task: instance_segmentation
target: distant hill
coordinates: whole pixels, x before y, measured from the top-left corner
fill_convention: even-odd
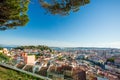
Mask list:
[[[51,47],[51,49],[59,51],[68,51],[73,50],[71,51],[78,50],[114,50],[112,49],[116,50],[120,50],[117,48],[104,48],[92,47],[62,47],[64,48],[56,47]]]

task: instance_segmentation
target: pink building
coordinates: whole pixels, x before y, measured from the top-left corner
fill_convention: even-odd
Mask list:
[[[34,64],[35,62],[35,55],[29,55],[26,53],[21,53],[21,57],[24,59],[24,63],[27,64]]]
[[[35,55],[28,55],[25,60],[26,64],[34,64],[35,62]]]

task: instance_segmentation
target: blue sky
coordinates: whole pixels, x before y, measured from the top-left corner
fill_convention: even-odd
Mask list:
[[[31,4],[29,5],[29,9],[28,13],[30,20],[30,21],[26,26],[21,28],[21,27],[14,30],[0,31],[0,44],[15,45],[39,45],[58,46],[63,47],[67,46],[80,47],[119,47],[120,49],[120,36],[119,38],[120,32],[120,0],[91,0],[90,4],[89,4],[85,6],[81,7],[79,11],[75,13],[71,13],[70,15],[66,16],[62,16],[56,15],[54,16],[49,14],[45,15],[44,13],[45,13],[44,9],[41,8],[38,2],[38,0],[32,0]]]

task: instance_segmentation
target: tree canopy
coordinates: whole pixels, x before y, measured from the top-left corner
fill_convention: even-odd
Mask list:
[[[83,7],[84,5],[89,3],[91,1],[89,0],[39,0],[41,5],[44,9],[46,9],[47,12],[53,14],[66,15],[68,15],[71,11],[74,12],[78,11],[82,5]]]
[[[0,30],[4,30],[8,29],[15,28],[18,26],[24,26],[29,20],[28,15],[27,17],[27,13],[29,1],[25,0],[0,0]]]
[[[115,58],[113,56],[112,58],[108,58],[107,61],[107,62],[111,62],[114,63]]]
[[[27,14],[28,8],[28,6],[30,2],[30,0],[0,0],[0,30],[13,29],[19,26],[24,26],[28,23],[29,19]],[[54,15],[58,14],[59,15],[67,15],[71,12],[75,12],[79,10],[81,6],[85,6],[84,5],[89,3],[91,1],[89,0],[39,0],[41,7],[43,7],[46,11],[46,12]]]
[[[52,49],[50,47],[42,45],[34,46],[30,45],[32,46],[21,46],[14,48],[17,49],[22,49],[20,50],[29,49],[38,49],[42,51],[45,50],[50,50],[48,51],[52,52]]]

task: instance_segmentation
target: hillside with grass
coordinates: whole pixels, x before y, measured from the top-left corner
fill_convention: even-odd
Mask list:
[[[37,78],[33,76],[29,75],[19,72],[5,68],[0,66],[0,80],[43,80],[38,78]]]

